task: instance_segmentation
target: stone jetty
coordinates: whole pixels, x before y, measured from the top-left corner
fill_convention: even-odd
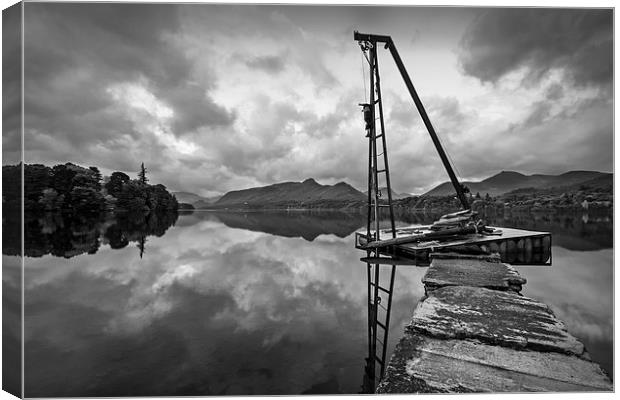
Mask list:
[[[525,281],[512,266],[501,262],[497,256],[481,256],[452,253],[433,253],[431,257],[431,264],[422,280],[426,294],[414,311],[412,319],[395,349],[384,375],[376,391],[380,393],[520,392],[525,391],[543,392],[584,391],[596,392],[613,390],[613,384],[598,364],[592,362],[583,344],[568,332],[563,322],[556,318],[548,306],[536,300],[520,294]]]

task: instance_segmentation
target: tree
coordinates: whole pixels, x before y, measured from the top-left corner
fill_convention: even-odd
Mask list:
[[[24,176],[23,180],[24,188],[24,205],[27,210],[36,209],[38,204],[39,199],[42,195],[43,190],[49,187],[52,178],[51,173],[52,172],[50,168],[40,164],[26,164],[24,168]]]
[[[123,185],[130,181],[129,176],[121,172],[113,172],[111,176],[110,175],[110,180],[106,183],[105,187],[108,193],[115,197],[118,197],[118,194],[122,191]]]
[[[104,199],[102,194],[94,188],[86,186],[74,186],[70,193],[72,201],[71,205],[72,209],[78,212],[99,212],[105,207]]]
[[[147,193],[144,189],[144,187],[138,180],[132,180],[123,185],[122,190],[116,195],[117,199],[117,208],[124,211],[140,213],[149,212],[150,210],[146,203],[147,197]]]
[[[44,189],[40,198],[38,202],[44,211],[52,211],[61,209],[62,205],[64,201],[64,195],[59,195],[52,187]]]
[[[144,165],[144,163],[142,163],[140,172],[138,174],[139,181],[144,184],[145,184],[148,182],[148,178],[146,176],[146,171],[147,171]]]
[[[53,175],[53,179],[52,186],[59,194],[64,195],[66,200],[70,202],[69,194],[73,186],[73,179],[77,172],[71,168],[72,164],[68,163],[63,165],[61,164],[57,165],[52,168]]]
[[[101,187],[102,175],[97,167],[92,166],[88,168],[93,172],[93,175],[92,175],[95,182],[95,185],[99,191]]]
[[[476,199],[481,199],[480,193],[478,191],[475,196]]]

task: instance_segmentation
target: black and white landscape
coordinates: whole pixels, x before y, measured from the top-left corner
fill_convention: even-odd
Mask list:
[[[359,104],[368,100],[368,71],[352,32],[356,30],[392,36],[460,181],[469,188],[472,207],[492,225],[550,232],[553,236],[553,267],[518,267],[519,273],[528,280],[523,293],[544,302],[586,346],[592,359],[613,377],[613,10],[604,9],[421,7],[84,3],[29,3],[3,11],[3,340],[12,346],[3,361],[4,390],[20,393],[21,345],[26,397],[169,396],[352,394],[361,393],[367,345],[367,281],[361,252],[354,248],[354,232],[366,228],[368,189],[368,143]],[[390,57],[381,55],[381,78],[395,215],[398,225],[427,224],[460,207],[432,142]],[[423,292],[424,268],[404,268],[397,271],[388,353],[392,351]],[[23,94],[19,30],[23,23]],[[18,302],[24,290],[23,320]]]

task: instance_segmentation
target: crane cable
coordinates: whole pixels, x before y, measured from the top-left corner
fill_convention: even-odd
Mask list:
[[[449,160],[455,171],[457,177],[460,183],[462,184],[462,176],[459,170],[453,160],[447,148],[437,134],[437,137],[443,148]]]

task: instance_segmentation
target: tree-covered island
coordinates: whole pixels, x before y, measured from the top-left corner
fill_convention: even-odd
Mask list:
[[[161,184],[150,185],[146,176],[146,170],[142,164],[136,180],[121,172],[114,172],[104,179],[97,167],[86,168],[70,163],[50,167],[39,164],[25,164],[23,170],[24,186],[23,256],[40,257],[48,254],[68,258],[87,253],[94,254],[104,243],[115,249],[123,248],[134,242],[141,258],[144,254],[148,236],[161,236],[177,221],[179,205],[176,198]],[[3,166],[3,255],[22,255],[21,231],[22,164]]]
[[[137,179],[132,179],[124,172],[113,172],[110,177],[103,178],[97,167],[83,167],[69,162],[49,167],[41,164],[25,164],[23,169],[24,189],[24,208],[26,212],[56,212],[99,213],[103,212],[147,214],[153,212],[175,211],[179,208],[175,196],[168,192],[165,186],[160,184],[147,184],[146,171],[143,164]],[[19,207],[21,196],[21,164],[3,167],[3,207],[10,208]]]

